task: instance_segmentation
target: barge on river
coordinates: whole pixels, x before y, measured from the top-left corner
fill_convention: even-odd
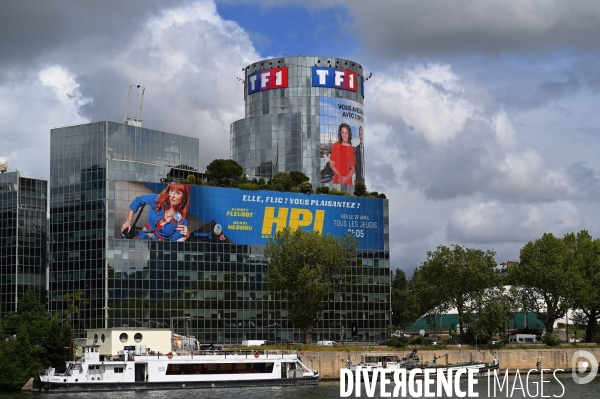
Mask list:
[[[100,360],[98,345],[84,345],[82,361],[68,361],[66,372],[58,374],[53,367],[39,373],[39,380],[34,381],[34,392],[58,392],[165,389],[266,386],[306,385],[319,384],[319,372],[305,367],[296,351],[276,350],[222,350],[194,351],[181,353],[173,352],[164,353],[123,351],[114,359]]]
[[[382,370],[390,371],[401,370],[409,371],[415,369],[420,369],[439,370],[447,374],[450,370],[454,375],[458,371],[464,371],[473,370],[474,374],[480,376],[484,375],[488,372],[499,369],[499,359],[493,359],[490,361],[480,361],[471,359],[467,361],[453,363],[439,364],[438,360],[445,357],[447,362],[447,354],[439,357],[434,356],[433,361],[422,361],[417,354],[417,350],[413,350],[407,357],[401,357],[397,355],[390,354],[386,355],[363,355],[361,362],[354,363],[349,360],[343,360],[346,364],[346,368],[351,370],[354,375],[359,370],[372,376],[376,370],[378,373]]]

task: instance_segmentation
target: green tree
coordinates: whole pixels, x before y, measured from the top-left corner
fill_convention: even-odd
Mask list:
[[[520,261],[519,265],[512,267],[509,272],[509,281],[517,287],[528,308],[535,312],[539,320],[543,322],[547,332],[553,332],[553,327],[556,320],[564,316],[568,305],[568,295],[573,292],[574,275],[575,271],[573,250],[569,247],[563,239],[556,237],[550,233],[546,233],[540,239],[526,244],[520,251]]]
[[[408,322],[417,320],[422,314],[415,295],[408,287],[406,275],[404,271],[399,269],[396,269],[393,275],[391,283],[391,298],[392,318],[392,322],[394,325],[404,329]]]
[[[600,316],[600,239],[594,239],[587,231],[583,230],[576,234],[570,233],[564,236],[563,240],[573,253],[575,272],[573,276],[573,283],[572,292],[569,296],[569,301],[571,306],[577,309],[574,316],[586,324],[585,341],[592,342],[594,336],[598,331],[598,319]]]
[[[291,178],[289,174],[285,172],[278,172],[273,178],[272,180],[272,184],[271,184],[274,190],[279,191],[289,191],[292,187],[293,183]]]
[[[0,324],[1,333],[5,336],[11,336],[9,340],[0,340],[0,389],[20,389],[30,377],[34,377],[39,368],[51,366],[56,368],[64,366],[65,360],[69,358],[69,347],[73,337],[72,328],[66,323],[61,323],[57,318],[52,318],[40,301],[39,296],[35,291],[29,289],[19,300],[17,312],[5,315]]]
[[[195,175],[191,174],[187,176],[186,179],[189,183],[190,184],[197,184],[197,177]]]
[[[329,187],[325,186],[319,186],[318,188],[317,186],[316,193],[319,194],[329,194]]]
[[[366,185],[363,181],[359,181],[355,183],[354,188],[354,195],[359,197],[363,197],[367,195],[367,189]]]
[[[227,185],[232,182],[239,180],[243,175],[243,167],[235,161],[230,159],[214,159],[206,168],[206,173],[209,180],[220,185]]]
[[[288,318],[305,333],[305,342],[309,345],[312,341],[312,332],[314,324],[319,320],[325,301],[345,284],[347,267],[356,255],[357,243],[349,234],[343,237],[337,237],[330,235],[322,235],[318,232],[308,232],[302,229],[291,230],[287,228],[276,233],[274,237],[270,238],[265,247],[265,254],[269,259],[269,266],[267,270],[265,279],[271,292],[283,294],[288,303]]]
[[[475,311],[476,309],[476,319],[472,324],[472,330],[476,337],[486,339],[497,333],[502,332],[507,324],[511,321],[515,312],[519,311],[518,301],[514,300],[518,295],[516,288],[512,287],[508,291],[501,287],[493,287],[486,290],[480,298],[476,298]]]
[[[67,293],[62,296],[62,300],[67,302],[67,309],[62,313],[65,315],[65,319],[70,319],[72,320],[79,314],[81,306],[89,304],[89,301],[85,299],[85,295],[83,291],[77,291],[73,293]]]
[[[301,182],[298,187],[302,193],[309,194],[313,193],[312,184],[308,182]]]
[[[301,183],[308,182],[309,182],[310,178],[302,172],[300,171],[293,171],[289,173],[289,174],[292,181],[292,185],[295,187],[299,187]]]
[[[495,252],[490,250],[484,251],[477,249],[465,248],[457,244],[452,247],[440,246],[434,252],[427,251],[427,260],[423,263],[415,274],[414,291],[421,305],[428,310],[427,314],[431,317],[445,313],[452,308],[456,308],[458,315],[460,340],[464,338],[464,326],[474,321],[473,313],[477,302],[484,294],[486,289],[497,285],[497,278],[493,270],[496,265],[494,258]]]
[[[30,342],[26,327],[24,325],[20,327],[15,338],[0,341],[0,356],[2,360],[0,363],[0,390],[15,391],[20,390],[30,378],[34,377],[42,366],[32,355],[34,346]]]

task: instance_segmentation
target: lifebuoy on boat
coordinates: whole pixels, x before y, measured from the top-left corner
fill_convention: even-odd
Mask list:
[[[170,360],[173,356],[173,353],[171,352],[170,351],[167,355],[167,356]]]
[[[254,357],[257,358],[261,355],[260,354],[259,351],[255,351],[254,353]]]

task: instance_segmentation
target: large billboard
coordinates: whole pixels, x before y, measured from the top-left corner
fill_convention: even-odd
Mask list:
[[[321,183],[328,183],[353,186],[358,181],[364,181],[365,175],[364,142],[364,117],[362,105],[358,102],[344,99],[328,97],[320,97],[320,131]]]
[[[130,239],[164,241],[229,242],[237,244],[263,245],[278,231],[286,227],[297,228],[340,236],[350,233],[358,240],[360,250],[384,250],[384,223],[383,200],[375,198],[348,197],[258,190],[253,191],[230,188],[122,181],[117,181],[115,189],[115,236]]]

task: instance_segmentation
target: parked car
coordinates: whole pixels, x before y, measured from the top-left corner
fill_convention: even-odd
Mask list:
[[[504,342],[500,341],[492,340],[487,343],[487,345],[492,346],[499,346],[504,345]]]
[[[445,343],[442,341],[433,341],[428,345],[435,346],[445,346]]]
[[[390,343],[386,340],[382,340],[380,341],[379,342],[378,340],[377,345],[384,346],[388,346],[389,344]]]

